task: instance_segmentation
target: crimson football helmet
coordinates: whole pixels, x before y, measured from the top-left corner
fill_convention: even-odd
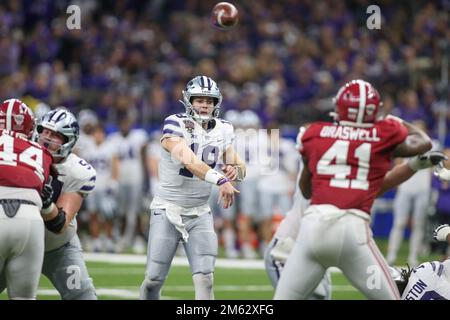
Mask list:
[[[35,118],[33,113],[29,107],[24,103],[17,99],[9,99],[2,102],[0,106],[0,129],[4,129],[15,132],[25,134],[29,138],[31,137],[34,129],[35,123]]]
[[[377,119],[379,110],[382,105],[380,95],[376,89],[369,83],[363,80],[351,80],[340,88],[333,101],[335,105],[335,120],[344,125],[363,126],[371,126]]]

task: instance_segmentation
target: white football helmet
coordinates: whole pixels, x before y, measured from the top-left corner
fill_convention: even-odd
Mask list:
[[[189,81],[186,86],[185,90],[182,91],[183,100],[179,101],[185,106],[186,110],[186,114],[193,118],[194,120],[199,121],[208,121],[214,118],[218,117],[220,110],[220,106],[222,102],[222,95],[216,82],[210,78],[206,76],[197,76]],[[214,102],[214,108],[210,115],[201,115],[197,113],[192,104],[192,97],[209,97],[213,98]]]
[[[52,152],[53,157],[66,158],[71,152],[78,139],[80,130],[79,125],[75,117],[71,112],[64,108],[60,107],[47,113],[40,119],[38,121],[33,139],[39,143],[40,135],[44,128],[57,132],[63,135],[65,139],[65,143],[60,146],[57,150]]]

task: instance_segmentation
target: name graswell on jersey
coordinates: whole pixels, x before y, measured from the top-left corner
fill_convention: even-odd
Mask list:
[[[425,290],[428,287],[426,283],[421,280],[418,280],[412,287],[408,292],[406,296],[405,295],[405,300],[417,300],[417,299],[421,293],[422,294]]]
[[[364,128],[344,126],[324,126],[321,130],[320,137],[325,138],[332,138],[346,140],[358,140],[372,142],[379,142],[380,138],[377,134],[377,128]]]

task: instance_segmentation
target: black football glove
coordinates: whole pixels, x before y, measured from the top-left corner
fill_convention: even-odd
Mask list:
[[[50,176],[48,181],[44,186],[42,191],[41,192],[42,207],[43,210],[48,209],[51,205],[53,201],[53,189],[51,184],[52,180],[52,177]]]

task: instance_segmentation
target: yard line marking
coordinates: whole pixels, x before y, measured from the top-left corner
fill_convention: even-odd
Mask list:
[[[333,285],[332,283],[332,292],[338,292],[336,291],[346,292],[350,292],[350,291],[354,292],[358,292],[358,290],[352,286],[350,285]]]
[[[97,295],[101,297],[104,296],[114,297],[128,299],[139,299],[140,294],[139,289],[129,290],[135,287],[125,286],[120,286],[115,288],[96,288]],[[275,290],[269,285],[219,285],[214,287],[214,291],[223,292],[244,291],[248,292],[269,291]],[[163,292],[173,291],[174,292],[194,292],[194,287],[191,285],[168,285],[163,287]],[[357,289],[349,285],[332,285],[332,292],[357,292]],[[60,296],[56,289],[48,288],[40,288],[37,293],[39,298],[40,295],[49,296]],[[181,299],[181,297],[161,295],[161,300],[174,300]]]
[[[248,292],[255,291],[272,291],[274,290],[272,286],[270,285],[214,285],[214,291],[225,291],[223,292],[232,291],[250,291]],[[186,291],[190,292],[190,291],[194,292],[194,288],[193,285],[166,285],[168,286],[163,286],[162,290],[165,291]]]
[[[85,261],[92,262],[101,262],[115,264],[130,264],[145,265],[147,259],[146,255],[126,254],[93,253],[84,253]],[[215,265],[219,268],[244,269],[249,269],[264,270],[265,268],[263,259],[248,259],[244,260],[240,259],[232,259],[218,258]],[[186,257],[181,257],[175,256],[171,265],[176,266],[190,266]],[[333,273],[342,273],[338,268],[333,267],[329,269]]]
[[[120,289],[108,288],[97,288],[96,292],[98,296],[103,296],[103,295],[116,297],[132,299],[136,299],[139,298],[139,290],[133,290],[135,291],[129,290]],[[55,296],[59,296],[59,294],[57,290],[53,289],[38,289],[38,293],[37,291],[38,296],[40,295]]]

